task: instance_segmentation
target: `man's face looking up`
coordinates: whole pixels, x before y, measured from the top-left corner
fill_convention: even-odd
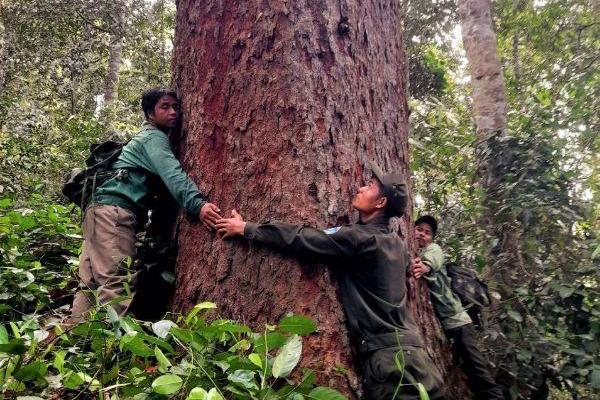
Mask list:
[[[163,95],[156,104],[153,111],[149,115],[149,121],[159,128],[165,128],[168,130],[176,126],[179,110],[179,102],[175,97],[168,95]]]
[[[415,227],[415,234],[417,242],[419,248],[423,248],[433,242],[433,233],[432,229],[430,225],[426,223],[421,223]]]
[[[386,199],[382,195],[382,190],[378,181],[375,178],[371,178],[366,185],[359,188],[357,193],[354,198],[352,204],[355,209],[366,214],[371,214],[385,205]]]

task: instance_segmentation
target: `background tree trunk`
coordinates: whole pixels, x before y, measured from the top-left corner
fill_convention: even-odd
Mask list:
[[[516,286],[525,271],[523,265],[521,242],[522,229],[520,224],[509,207],[503,207],[507,196],[506,185],[510,183],[511,169],[516,167],[512,147],[517,145],[507,133],[507,103],[501,62],[497,51],[496,36],[494,32],[491,15],[491,5],[489,0],[458,0],[458,9],[461,22],[463,43],[465,48],[471,75],[473,114],[476,127],[479,181],[486,193],[485,202],[486,207],[483,224],[490,242],[487,275],[493,279],[493,283],[504,301],[503,308],[513,308],[521,311],[522,305],[513,300],[512,288]],[[495,354],[504,354],[504,357],[515,357],[514,352],[506,352],[507,345],[502,332],[510,332],[510,328],[497,324],[493,317],[498,314],[500,305],[496,304],[490,312],[491,324],[489,332],[492,339],[489,345],[495,348]],[[499,364],[499,381],[510,387],[515,380],[502,367],[503,359],[497,359],[495,364]]]
[[[116,138],[120,138],[120,133],[114,131],[114,127],[115,113],[114,104],[118,97],[118,86],[124,40],[125,28],[125,19],[127,11],[127,4],[123,1],[115,1],[110,16],[111,20],[109,50],[107,71],[104,82],[103,101],[101,118],[105,125],[107,130],[113,134]]]
[[[208,196],[227,213],[234,207],[249,221],[280,220],[326,227],[357,219],[350,211],[351,198],[358,186],[370,177],[368,162],[373,160],[387,170],[408,171],[406,80],[400,28],[400,4],[396,1],[268,1],[179,1],[174,52],[174,80],[181,96],[184,118],[181,141],[181,157],[185,168]],[[218,302],[223,316],[241,319],[260,330],[265,322],[275,322],[290,311],[315,318],[319,332],[305,342],[302,364],[316,370],[324,383],[350,394],[359,391],[333,270],[299,262],[245,242],[221,242],[197,224],[182,221],[179,231],[176,292],[171,307],[181,312],[206,299]],[[448,365],[447,353],[439,353],[439,328],[431,309],[425,287],[416,288],[411,277],[410,303],[426,333],[431,352],[440,365]],[[402,229],[412,243],[412,223],[410,217],[402,220]]]
[[[486,230],[491,239],[492,247],[489,259],[490,271],[494,276],[503,297],[510,295],[510,288],[517,278],[518,267],[522,267],[520,244],[520,226],[511,214],[511,210],[502,210],[503,186],[512,163],[511,141],[506,132],[507,104],[501,63],[497,53],[496,36],[493,30],[489,0],[458,0],[458,7],[461,23],[463,42],[465,48],[471,75],[473,114],[476,128],[480,183],[486,192],[487,211],[485,224]]]

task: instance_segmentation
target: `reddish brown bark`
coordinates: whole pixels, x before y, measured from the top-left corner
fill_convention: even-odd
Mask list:
[[[349,208],[352,195],[360,184],[369,177],[368,162],[375,161],[385,169],[408,172],[406,81],[400,27],[400,3],[392,0],[362,1],[202,1],[181,0],[178,5],[174,58],[175,83],[181,95],[184,120],[180,151],[185,168],[208,196],[226,212],[235,207],[248,220],[280,220],[326,227],[356,218]],[[349,394],[360,390],[343,322],[344,318],[333,273],[321,266],[307,265],[244,242],[222,242],[198,226],[183,220],[180,228],[176,291],[173,302],[173,309],[183,312],[202,300],[216,301],[224,315],[242,320],[258,328],[265,322],[275,322],[289,311],[314,317],[320,331],[305,342],[302,364],[318,371],[322,384],[331,385]],[[433,339],[437,324],[429,304],[427,292],[422,287],[410,293],[412,306],[429,339],[432,356],[437,353],[439,342]],[[402,222],[412,241],[411,221],[408,217]],[[334,370],[341,365],[349,372],[343,375]]]

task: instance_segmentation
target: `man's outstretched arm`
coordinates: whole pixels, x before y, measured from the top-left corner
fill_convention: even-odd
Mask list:
[[[144,153],[150,168],[150,172],[157,174],[162,180],[180,207],[185,208],[189,214],[198,216],[203,224],[210,229],[215,229],[215,223],[217,219],[221,218],[219,208],[202,197],[196,185],[187,175],[183,170],[179,161],[175,156],[172,151],[166,135],[161,133],[152,135],[148,142],[144,147]]]
[[[413,258],[413,273],[418,280],[422,276],[426,277],[433,273],[439,272],[444,263],[444,257],[442,249],[437,244],[433,243],[426,248],[419,257]]]
[[[356,253],[357,245],[356,241],[347,229],[341,228],[329,234],[324,231],[309,227],[277,222],[258,224],[244,221],[234,209],[231,218],[218,220],[216,224],[217,230],[222,238],[244,237],[247,239],[262,243],[268,246],[291,252],[297,255],[322,257],[330,259],[337,258],[348,258]]]

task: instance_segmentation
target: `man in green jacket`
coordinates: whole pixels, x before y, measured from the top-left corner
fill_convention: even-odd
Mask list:
[[[71,311],[72,319],[77,320],[95,304],[95,295],[100,304],[110,304],[120,316],[127,312],[135,291],[136,272],[132,267],[132,260],[135,256],[136,229],[146,215],[156,188],[151,182],[162,182],[181,208],[185,209],[189,215],[199,218],[206,227],[213,228],[220,211],[216,205],[207,202],[200,193],[196,185],[183,171],[179,162],[173,154],[168,137],[170,131],[178,122],[179,104],[176,92],[166,89],[152,89],[142,93],[141,104],[146,120],[138,134],[124,147],[118,159],[112,166],[114,176],[95,189],[90,204],[86,209],[83,224],[84,243],[79,265],[80,290],[76,293]]]
[[[427,215],[418,218],[415,223],[415,236],[421,255],[413,260],[413,274],[418,279],[422,277],[427,281],[434,310],[451,344],[453,351],[463,362],[462,368],[468,379],[468,386],[478,399],[485,400],[491,400],[504,399],[503,393],[488,370],[487,362],[477,347],[474,328],[471,319],[462,305],[459,298],[451,289],[451,283],[446,270],[443,252],[439,245],[433,242],[437,229],[437,222],[434,217]]]
[[[217,231],[223,238],[240,237],[302,257],[316,257],[340,269],[340,282],[341,298],[345,312],[347,327],[363,367],[365,399],[375,400],[406,399],[419,399],[417,384],[422,384],[433,400],[441,397],[441,376],[424,350],[418,328],[407,305],[406,286],[406,271],[410,264],[410,257],[405,243],[389,226],[390,217],[403,215],[407,198],[405,180],[398,174],[384,174],[374,166],[374,176],[366,186],[361,187],[353,200],[353,207],[359,212],[360,220],[356,223],[322,230],[309,227],[276,222],[259,224],[244,221],[236,211],[232,210],[232,218],[217,220]],[[397,368],[394,358],[399,351],[404,356],[404,373]]]

